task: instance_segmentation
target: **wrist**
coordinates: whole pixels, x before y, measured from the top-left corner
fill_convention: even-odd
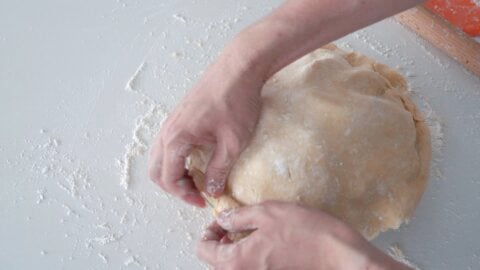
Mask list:
[[[243,46],[235,39],[227,45],[221,52],[216,60],[210,68],[216,74],[221,74],[224,79],[224,83],[231,85],[236,85],[241,87],[235,87],[227,88],[236,91],[240,91],[243,93],[247,92],[255,95],[259,95],[263,86],[269,77],[265,68],[264,67],[266,63],[261,63],[261,61],[250,53],[248,46]]]
[[[246,33],[240,33],[225,47],[220,56],[221,61],[226,62],[230,66],[234,67],[236,73],[243,76],[247,76],[252,80],[258,81],[264,84],[272,74],[270,74],[270,60],[265,58],[261,49],[252,45],[251,37]]]
[[[286,21],[272,16],[268,16],[262,20],[248,27],[236,35],[230,43],[225,47],[224,54],[229,55],[230,59],[240,64],[239,66],[244,73],[248,73],[265,82],[278,71],[290,62],[288,58],[294,59],[289,56],[297,50],[296,46],[291,46],[291,38],[296,31],[290,27]]]

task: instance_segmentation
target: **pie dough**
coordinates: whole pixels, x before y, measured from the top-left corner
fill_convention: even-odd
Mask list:
[[[427,183],[431,153],[430,137],[426,124],[408,95],[407,84],[402,76],[388,67],[355,52],[346,52],[330,44],[304,56],[280,71],[267,81],[262,91],[263,105],[260,118],[250,144],[242,153],[231,170],[224,195],[217,199],[207,198],[217,213],[223,210],[273,200],[295,202],[320,209],[342,220],[353,227],[369,240],[388,229],[396,229],[411,216],[425,189]],[[195,149],[191,154],[188,168],[198,188],[204,191],[203,174],[212,152],[208,149]]]

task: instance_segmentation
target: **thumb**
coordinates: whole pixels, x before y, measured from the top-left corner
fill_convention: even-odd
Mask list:
[[[234,157],[228,153],[227,147],[221,144],[217,144],[217,145],[206,169],[205,177],[206,185],[206,192],[210,195],[214,197],[221,196],[225,188],[226,183],[229,172],[233,164]]]

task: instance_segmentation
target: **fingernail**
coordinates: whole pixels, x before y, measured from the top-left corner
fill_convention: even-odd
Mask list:
[[[225,182],[223,181],[219,181],[212,178],[207,181],[207,185],[206,190],[210,195],[217,195],[222,193],[223,191],[225,186]]]
[[[204,240],[208,240],[212,239],[216,237],[216,234],[211,231],[207,229],[208,230],[205,230],[202,234],[201,239]]]
[[[188,180],[184,178],[182,178],[178,180],[174,183],[179,187],[182,188],[186,188],[189,184]]]

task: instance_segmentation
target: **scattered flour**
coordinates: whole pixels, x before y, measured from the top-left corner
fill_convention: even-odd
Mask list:
[[[138,78],[138,77],[143,70],[145,69],[146,63],[144,60],[138,67],[134,73],[129,79],[126,84],[125,89],[127,91],[139,94],[140,92],[136,86]]]
[[[288,169],[287,164],[286,164],[284,159],[283,158],[279,158],[275,160],[274,164],[274,168],[277,175],[282,176],[287,176],[288,172]]]
[[[415,270],[421,270],[419,267],[414,264],[405,256],[404,252],[400,249],[398,245],[392,245],[388,250],[388,254],[394,259],[397,261],[402,263]]]
[[[46,166],[42,168],[41,172],[45,177],[50,170],[50,167]]]
[[[100,259],[101,259],[104,264],[108,264],[109,262],[108,257],[104,254],[100,252],[98,253],[97,254]]]
[[[134,161],[136,158],[145,154],[164,120],[166,119],[167,113],[163,106],[159,104],[153,99],[144,93],[140,88],[138,84],[139,77],[146,67],[146,61],[143,61],[139,66],[131,77],[127,82],[125,88],[126,91],[139,95],[144,99],[142,103],[150,108],[142,115],[138,116],[135,120],[132,131],[131,142],[126,145],[124,154],[122,158],[117,160],[117,165],[121,168],[120,177],[120,185],[126,190],[128,190],[130,186],[132,177],[132,168]]]
[[[131,142],[125,146],[125,151],[121,160],[116,160],[121,169],[120,185],[127,190],[131,184],[132,174],[132,168],[135,158],[145,154],[149,147],[153,138],[166,117],[166,113],[162,106],[155,104],[151,104],[147,112],[136,118],[132,132]]]
[[[37,204],[41,204],[45,199],[45,195],[46,191],[45,189],[41,189],[37,190],[37,192],[38,198],[36,202]]]
[[[172,17],[176,20],[183,23],[187,23],[187,20],[185,16],[180,14],[173,14]]]
[[[28,187],[33,187],[25,196],[16,196],[11,208],[28,207],[34,210],[24,218],[32,224],[44,210],[58,211],[51,222],[57,222],[58,229],[45,231],[44,235],[54,234],[64,241],[65,249],[56,253],[51,258],[61,262],[64,268],[72,268],[71,261],[97,259],[98,264],[105,264],[103,268],[139,269],[185,269],[185,265],[197,265],[198,261],[190,248],[192,241],[198,237],[196,229],[211,221],[210,214],[188,208],[164,193],[151,190],[130,189],[119,195],[119,188],[110,188],[111,182],[104,176],[110,176],[112,166],[100,161],[108,154],[100,153],[84,157],[75,152],[79,150],[77,142],[91,150],[92,145],[103,147],[104,139],[112,136],[115,129],[107,126],[103,129],[84,131],[71,137],[60,137],[69,134],[70,129],[80,132],[86,126],[73,127],[77,122],[62,110],[68,108],[68,100],[60,102],[58,109],[66,125],[48,126],[35,130],[33,140],[26,143],[27,147],[19,149],[17,156],[5,156],[3,166],[29,176],[29,179],[20,179],[11,184],[12,190],[20,194]],[[170,99],[174,102],[181,90],[186,90],[199,73],[200,67],[208,64],[222,45],[216,40],[229,36],[235,24],[244,19],[240,16],[249,15],[250,11],[235,12],[238,17],[222,19],[210,18],[204,21],[187,17],[183,14],[175,14],[167,18],[168,23],[174,26],[171,30],[160,27],[151,31],[149,36],[139,34],[135,39],[163,38],[160,45],[155,43],[158,56],[186,66],[180,73],[173,72],[171,66],[160,61],[142,62],[125,84],[125,90],[141,98],[141,114],[134,121],[131,132],[126,138],[125,148],[118,161],[121,187],[127,189],[134,184],[136,169],[144,171],[146,166],[140,164],[166,114],[164,107],[156,101],[157,96],[149,97],[142,87],[145,82],[143,78],[153,76],[165,90],[162,100]],[[111,13],[103,14],[101,18],[116,21],[125,8],[134,8],[137,4],[118,1],[118,5]],[[175,27],[185,25],[194,26],[199,36],[190,38],[190,31],[177,33]],[[174,35],[184,35],[187,46],[177,47],[178,41],[164,42]],[[46,256],[50,243],[47,239],[36,252]],[[180,251],[167,262],[157,257],[167,255],[173,249]],[[200,51],[201,56],[194,59],[189,55],[190,50]],[[159,16],[146,19],[144,23],[158,23]],[[8,209],[0,209],[6,215],[16,214]],[[161,9],[165,4],[161,0],[156,8]],[[177,220],[177,209],[184,209]],[[4,149],[0,145],[0,152],[4,155]],[[166,237],[166,231],[172,232]],[[177,267],[171,265],[173,260]],[[175,6],[171,0],[169,5]],[[26,145],[22,141],[19,146]]]
[[[79,218],[80,218],[80,215],[74,210],[69,206],[66,204],[62,204],[61,206],[65,209],[67,217],[68,216],[73,216]]]
[[[360,30],[353,33],[351,34],[358,40],[359,40],[365,44],[372,50],[380,55],[384,56],[385,58],[389,58],[397,54],[398,49],[398,45],[394,46],[395,47],[390,47],[379,41],[374,37],[373,37],[365,30]],[[340,45],[345,45],[345,47],[351,49],[351,46],[347,43],[343,43]]]
[[[190,211],[180,211],[178,204],[172,203],[172,199],[160,192],[156,196],[154,202],[162,202],[160,206],[148,201],[142,205],[140,194],[129,190],[127,195],[108,200],[108,194],[98,195],[94,185],[89,182],[90,176],[95,176],[95,168],[88,168],[60,150],[67,142],[51,136],[54,130],[48,127],[39,131],[42,136],[48,136],[48,141],[36,148],[41,154],[33,169],[39,173],[39,178],[55,179],[54,185],[46,190],[43,186],[33,189],[34,203],[36,207],[45,207],[55,202],[66,211],[60,219],[60,223],[65,223],[65,227],[72,231],[61,231],[72,244],[78,241],[85,246],[83,255],[88,254],[97,255],[102,262],[109,265],[107,268],[113,268],[113,263],[119,263],[121,268],[164,269],[163,265],[159,265],[156,256],[174,247],[180,249],[177,261],[191,260],[187,242],[196,238],[194,233],[184,233],[196,226],[201,217],[205,223],[209,222],[199,210],[194,216],[190,216]],[[166,117],[166,110],[141,90],[141,77],[150,65],[143,61],[126,83],[125,90],[144,99],[145,112],[135,119],[124,153],[117,162],[120,169],[120,185],[127,190],[131,186],[135,171],[135,165],[141,156],[145,154],[157,130]],[[193,18],[187,18],[181,14],[175,14],[171,16],[177,27],[180,23],[190,25],[203,29],[202,38],[190,40],[193,47],[174,48],[182,51],[170,54],[172,48],[162,44],[163,50],[162,57],[183,60],[187,56],[182,52],[191,49],[202,50],[200,58],[191,61],[203,66],[209,62],[219,48],[215,44],[219,44],[215,38],[228,36],[236,23],[245,19],[224,20],[215,22],[195,22]],[[153,219],[152,226],[148,227],[149,237],[159,244],[154,257],[145,247],[127,246],[125,238],[140,239],[136,234],[158,214],[158,209],[162,209],[162,213],[167,212],[167,216],[159,220]],[[431,113],[426,109],[424,114],[429,122],[434,150],[442,148],[444,142],[441,122],[430,107]],[[388,58],[396,55],[397,47],[387,47],[362,31],[356,38],[366,43],[371,49]],[[155,75],[166,83],[166,89],[178,91],[185,86],[172,84],[163,78],[168,74],[168,67],[162,66]],[[163,219],[175,219],[178,214],[178,223],[174,226],[155,229]],[[20,162],[26,155],[22,155],[16,160],[11,158],[6,160],[6,165],[20,167],[24,164]],[[242,11],[236,13],[241,17],[252,12],[249,7],[241,7]],[[196,76],[186,71],[180,75],[187,81]],[[160,29],[164,33],[157,33],[166,40],[170,37],[171,32]],[[85,133],[84,139],[92,142],[96,134]],[[397,257],[406,259],[400,249],[391,252]],[[178,247],[178,241],[172,241],[173,234],[180,234],[175,239],[187,241]],[[77,249],[73,248],[71,255],[64,258],[80,258],[83,254],[72,256]],[[285,173],[284,164],[278,163],[279,173]],[[124,259],[117,260],[116,256],[128,247],[127,252],[121,255]],[[124,210],[110,209],[114,205],[121,204]],[[67,196],[62,197],[58,196],[58,189]],[[84,231],[77,231],[73,229],[81,226]],[[77,238],[86,233],[87,238]],[[43,250],[39,254],[44,255],[49,254]],[[108,18],[114,20],[114,14],[108,16]],[[167,232],[170,236],[166,237]]]
[[[127,266],[134,265],[141,266],[138,256],[132,256],[128,257],[124,262],[124,265]]]
[[[430,131],[432,148],[432,160],[430,172],[430,176],[434,176],[438,179],[443,179],[443,173],[441,165],[443,158],[443,153],[445,145],[445,141],[443,122],[442,120],[433,109],[426,97],[417,92],[412,91],[412,96],[418,98],[419,102],[417,104],[422,114],[425,119]]]
[[[113,233],[109,233],[99,237],[95,237],[93,240],[98,244],[102,246],[115,242],[119,241],[123,236],[124,235],[118,235]]]

